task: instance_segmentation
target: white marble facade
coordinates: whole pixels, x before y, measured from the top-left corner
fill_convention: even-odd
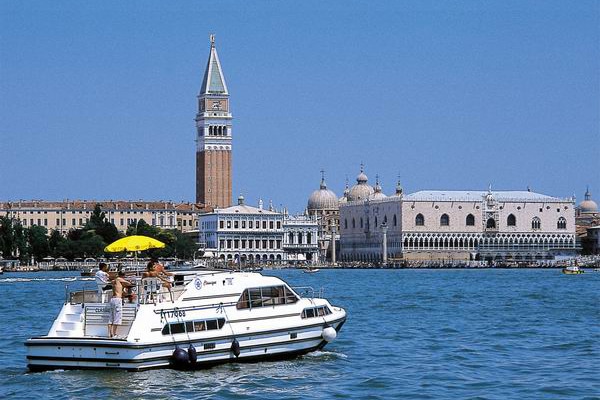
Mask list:
[[[469,260],[473,259],[515,261],[544,260],[573,255],[576,251],[575,230],[575,208],[574,199],[562,199],[528,191],[422,191],[404,196],[391,197],[378,200],[364,200],[349,202],[340,206],[341,254],[342,261],[380,261],[382,257],[382,225],[385,221],[388,229],[387,240],[388,259],[401,258],[407,260]]]

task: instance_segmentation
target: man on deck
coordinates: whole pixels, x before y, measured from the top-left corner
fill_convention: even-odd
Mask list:
[[[108,324],[108,331],[110,339],[116,336],[118,325],[122,324],[123,294],[124,289],[133,285],[131,283],[124,279],[125,274],[123,271],[119,271],[117,278],[113,282],[113,295],[110,302],[110,308]]]

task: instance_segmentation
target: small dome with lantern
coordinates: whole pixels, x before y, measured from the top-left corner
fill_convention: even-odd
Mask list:
[[[598,207],[596,202],[591,199],[591,193],[589,192],[589,188],[587,188],[584,196],[584,200],[579,204],[579,211],[582,213],[594,213],[598,212]]]
[[[359,174],[356,179],[358,183],[350,189],[347,197],[348,201],[355,201],[368,199],[370,195],[374,194],[374,189],[368,183],[368,178],[364,172],[364,165],[361,164],[361,169]]]
[[[376,175],[376,184],[374,189],[374,193],[369,196],[369,199],[373,200],[377,200],[384,199],[388,196],[382,193],[382,189],[379,182],[379,177],[380,176]]]
[[[339,202],[340,204],[347,203],[348,201],[348,197],[350,189],[349,188],[348,180],[346,177],[346,182],[344,192],[343,191],[343,196],[339,198]]]

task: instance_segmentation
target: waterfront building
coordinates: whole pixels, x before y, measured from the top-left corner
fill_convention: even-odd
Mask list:
[[[490,189],[486,191],[421,191],[404,197],[402,210],[403,238],[403,254],[405,259],[416,259],[423,260],[432,259],[465,260],[475,259],[517,261],[551,259],[562,256],[573,256],[576,252],[574,198],[563,199],[528,191],[494,191]]]
[[[15,218],[25,227],[30,227],[36,225],[44,227],[49,231],[56,230],[63,234],[72,229],[82,228],[88,221],[96,205],[99,204],[108,221],[114,224],[120,232],[125,232],[130,226],[134,226],[143,219],[147,224],[164,229],[177,229],[185,233],[198,228],[198,213],[204,211],[202,205],[193,203],[165,201],[104,201],[82,200],[48,201],[35,200],[27,201],[20,201],[10,202],[0,202],[0,214]]]
[[[283,247],[285,254],[285,259],[291,264],[304,264],[302,263],[314,264],[319,261],[319,245],[318,238],[320,224],[316,216],[310,216],[305,214],[297,215],[290,215],[284,214],[283,226],[284,230],[284,236]]]
[[[348,202],[340,206],[341,231],[340,236],[340,261],[383,261],[383,254],[386,254],[388,260],[400,259],[402,255],[402,198],[395,196],[376,199],[370,198]]]
[[[586,240],[590,245],[586,246],[587,254],[600,254],[600,224],[595,226],[591,226],[587,228]]]
[[[384,197],[378,181],[372,193],[367,185],[366,176],[361,168],[354,197],[351,189],[347,203],[340,204],[341,237],[341,260],[346,261],[383,261],[385,257],[389,259],[436,261],[498,260],[509,261],[544,260],[575,255],[577,248],[575,237],[575,209],[574,198],[562,199],[528,191],[466,191],[422,191],[404,196],[399,181],[394,196]]]
[[[577,206],[576,211],[576,217],[577,225],[588,226],[600,220],[600,215],[597,204],[592,198],[592,197],[588,187],[584,195],[584,200]]]
[[[346,190],[345,195],[342,199],[338,199],[337,195],[326,186],[324,171],[321,171],[322,177],[319,189],[312,192],[307,203],[307,211],[309,216],[315,218],[318,222],[318,242],[320,257],[321,260],[327,260],[334,261],[336,257],[335,250],[335,242],[339,240],[339,205],[341,201],[346,201]]]
[[[584,200],[576,207],[576,228],[577,236],[581,246],[583,254],[597,254],[596,236],[594,236],[597,232],[594,227],[600,224],[600,215],[597,204],[592,198],[592,197],[588,187],[584,195]]]
[[[197,131],[196,148],[196,202],[211,208],[225,208],[231,206],[232,192],[232,116],[230,109],[229,94],[215,45],[214,35],[210,36],[210,53],[198,99],[198,111],[195,118]]]
[[[211,212],[199,215],[199,242],[205,252],[205,256],[209,254],[220,259],[234,262],[247,263],[282,262],[284,258],[283,242],[284,236],[283,222],[284,215],[272,209],[263,209],[262,200],[257,207],[246,205],[243,196],[239,196],[237,205],[224,208],[216,208]]]

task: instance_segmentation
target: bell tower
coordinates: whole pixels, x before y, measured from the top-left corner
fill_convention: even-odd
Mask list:
[[[197,131],[196,145],[196,202],[201,203],[210,208],[222,208],[231,206],[232,192],[232,173],[231,162],[232,140],[231,122],[232,118],[229,107],[229,95],[215,45],[215,36],[210,34],[210,53],[198,99],[198,111],[195,119]]]

